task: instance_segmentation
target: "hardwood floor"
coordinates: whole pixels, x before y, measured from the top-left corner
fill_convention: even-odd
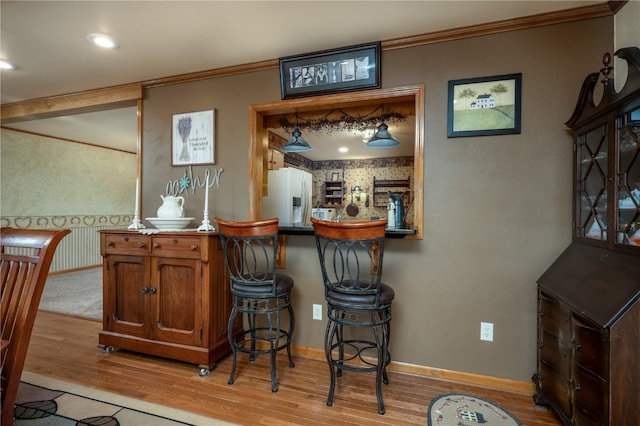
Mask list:
[[[411,424],[426,425],[426,413],[430,401],[440,393],[461,392],[475,395],[494,401],[517,417],[523,426],[555,426],[561,424],[551,411],[536,409],[529,394],[498,390],[405,373],[389,371],[389,385],[384,387],[386,415],[377,415],[373,376],[366,374],[345,374],[338,382],[333,408],[327,407],[328,371],[324,360],[293,355],[296,366],[289,369],[285,356],[278,356],[279,391],[272,394],[269,373],[268,356],[259,357],[253,364],[249,364],[246,356],[239,356],[235,385],[227,385],[231,363],[229,356],[222,360],[208,376],[200,377],[194,365],[122,351],[104,353],[97,345],[101,322],[42,311],[37,316],[25,369],[38,374],[151,402],[243,425],[407,425]]]

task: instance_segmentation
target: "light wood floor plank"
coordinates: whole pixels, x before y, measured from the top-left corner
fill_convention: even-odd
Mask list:
[[[245,356],[239,355],[235,385],[227,385],[231,366],[231,357],[224,358],[208,376],[200,377],[196,366],[179,362],[123,351],[104,353],[98,346],[99,322],[41,311],[37,317],[25,369],[35,373],[74,383],[243,425],[392,425],[425,425],[427,409],[431,400],[441,393],[458,392],[476,395],[495,402],[516,416],[524,426],[557,426],[561,424],[553,413],[535,408],[530,394],[499,390],[416,375],[391,371],[389,375],[390,384],[384,387],[386,415],[378,416],[373,375],[346,373],[338,382],[333,408],[325,406],[329,381],[325,360],[294,355],[295,367],[290,369],[284,353],[278,357],[279,392],[271,393],[268,356],[260,356],[252,365]]]

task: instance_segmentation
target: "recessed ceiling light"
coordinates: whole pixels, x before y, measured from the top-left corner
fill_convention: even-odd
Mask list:
[[[106,35],[94,33],[87,35],[87,39],[94,44],[104,48],[115,48],[119,47],[118,43],[112,38]]]
[[[3,59],[0,59],[0,69],[6,69],[10,70],[15,69],[15,66],[11,63]]]

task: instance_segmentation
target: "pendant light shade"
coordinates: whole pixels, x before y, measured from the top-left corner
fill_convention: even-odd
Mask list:
[[[399,141],[392,137],[388,130],[388,126],[383,122],[377,129],[376,133],[373,136],[366,144],[367,147],[376,148],[388,148],[395,147],[400,145]]]
[[[297,127],[293,132],[291,137],[287,142],[282,148],[283,151],[288,152],[298,152],[309,151],[312,149],[306,141],[302,138],[300,130]]]

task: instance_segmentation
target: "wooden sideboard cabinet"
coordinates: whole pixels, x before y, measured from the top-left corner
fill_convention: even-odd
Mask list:
[[[221,245],[217,233],[205,232],[167,232],[145,235],[136,231],[116,230],[101,231],[101,253],[103,257],[103,329],[99,334],[99,344],[109,351],[114,347],[197,364],[201,375],[207,375],[218,359],[230,352],[227,334],[228,320],[232,304]],[[242,325],[240,319],[234,326],[234,334],[240,334]]]

